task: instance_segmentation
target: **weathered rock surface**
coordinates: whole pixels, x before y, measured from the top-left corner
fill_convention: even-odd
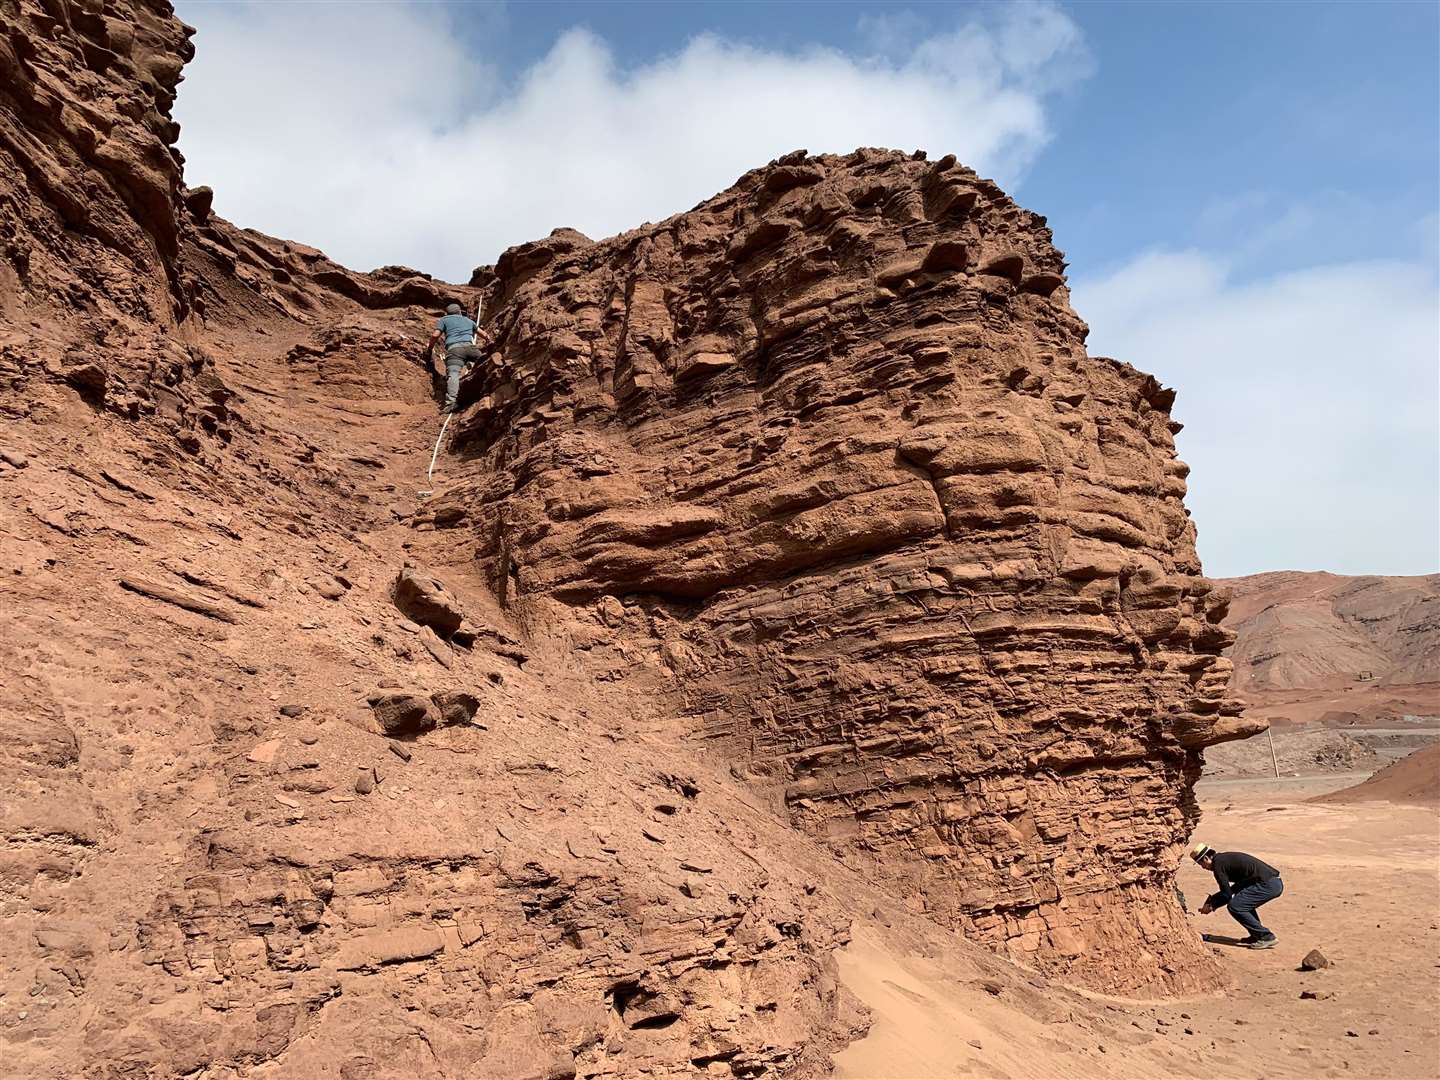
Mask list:
[[[369,700],[379,730],[388,736],[414,736],[443,725],[467,724],[473,719],[481,701],[473,694],[464,691],[448,690],[436,692],[428,697],[418,693],[378,693]]]
[[[865,1028],[864,1012],[836,986],[832,953],[848,936],[844,905],[805,886],[840,873],[724,776],[713,777],[700,810],[665,779],[694,772],[694,758],[624,730],[650,703],[619,703],[574,680],[562,650],[538,642],[471,589],[450,670],[440,669],[398,621],[389,590],[407,538],[394,513],[423,475],[436,430],[433,395],[415,362],[437,305],[470,294],[399,268],[355,275],[310,249],[235,228],[212,214],[209,192],[183,190],[169,106],[189,44],[167,3],[0,0],[0,403],[6,464],[0,478],[0,911],[6,946],[0,953],[2,1073],[29,1076],[238,1076],[260,1069],[292,1077],[595,1076],[673,1075],[709,1068],[745,1075],[823,1075],[831,1051]],[[370,725],[369,690],[414,685],[436,718],[405,762]],[[709,888],[688,888],[680,862],[705,867]],[[662,849],[642,834],[659,816],[671,841]],[[989,962],[961,949],[961,968]]]
[[[184,189],[170,111],[189,35],[161,0],[0,0],[0,569],[0,993],[6,1067],[20,1075],[366,1077],[820,1076],[869,1020],[838,978],[835,956],[859,921],[897,952],[943,959],[947,981],[986,987],[967,1008],[1114,1041],[1124,1032],[1086,1001],[967,942],[951,929],[1107,988],[1208,986],[1215,971],[1182,927],[1168,886],[1202,746],[1244,728],[1223,693],[1221,607],[1198,576],[1162,387],[1125,366],[1088,358],[1044,225],[964,168],[881,152],[779,161],[688,215],[599,244],[567,229],[508,253],[461,289],[397,267],[353,274],[309,248],[233,227],[214,215],[209,191]],[[487,289],[500,349],[469,385],[436,497],[412,513],[439,424],[416,357],[437,305]],[[450,584],[434,621],[397,614],[394,571],[411,555]],[[408,741],[398,755],[376,716],[390,708]],[[436,662],[417,629],[440,633],[463,610]]]
[[[448,639],[462,626],[464,614],[454,597],[446,591],[442,583],[423,574],[416,567],[406,566],[401,570],[394,583],[394,596],[396,607],[416,623],[430,628],[443,639]]]
[[[1300,970],[1307,971],[1315,971],[1330,967],[1332,962],[1318,949],[1312,949],[1301,959]]]
[[[936,919],[1040,964],[1113,988],[1206,983],[1211,975],[1187,938],[1169,886],[1171,866],[1197,815],[1189,795],[1206,745],[1254,732],[1227,698],[1225,604],[1200,575],[1169,412],[1174,393],[1126,365],[1085,355],[1085,326],[1067,305],[1062,261],[1043,222],[960,164],[868,150],[841,157],[786,156],[685,215],[595,245],[571,233],[507,252],[490,280],[486,317],[499,348],[463,391],[458,441],[473,462],[427,513],[471,528],[491,588],[528,618],[583,621],[647,664],[650,684],[692,719],[694,733],[781,785],[793,820]]]
[[[385,694],[371,701],[371,707],[380,730],[387,735],[414,735],[438,726],[439,716],[432,702],[426,698],[415,694]]]
[[[308,322],[338,300],[350,308],[381,309],[441,303],[457,291],[405,268],[385,268],[369,275],[351,273],[312,249],[236,228],[211,213],[208,188],[189,192],[183,188],[177,124],[169,117],[184,63],[193,55],[190,33],[164,0],[0,0],[0,267],[0,379],[15,389],[51,381],[67,383],[91,404],[116,416],[165,428],[173,448],[203,459],[229,444],[238,426],[256,423],[243,415],[243,397],[217,373],[215,350],[226,346],[224,335],[205,332],[272,319]],[[6,404],[12,416],[38,407],[38,390]],[[324,356],[334,347],[302,345],[302,354]]]

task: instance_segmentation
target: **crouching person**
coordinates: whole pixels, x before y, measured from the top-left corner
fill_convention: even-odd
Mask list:
[[[1203,843],[1197,843],[1190,852],[1191,858],[1202,867],[1213,872],[1220,890],[1206,899],[1199,912],[1207,915],[1223,905],[1249,933],[1240,943],[1254,949],[1272,949],[1279,939],[1259,921],[1255,909],[1282,895],[1283,884],[1278,870],[1254,856],[1240,852],[1218,852]]]

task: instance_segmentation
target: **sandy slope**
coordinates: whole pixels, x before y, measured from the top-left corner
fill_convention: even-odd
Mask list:
[[[841,980],[865,1002],[875,1017],[869,1036],[836,1056],[837,1075],[858,1080],[914,1080],[939,1077],[1012,1078],[1188,1077],[1305,1078],[1312,1077],[1431,1078],[1440,1064],[1440,1027],[1433,1002],[1440,999],[1440,886],[1440,817],[1434,809],[1383,803],[1340,807],[1304,803],[1305,797],[1336,781],[1227,783],[1202,792],[1202,837],[1222,849],[1250,850],[1280,867],[1287,892],[1263,911],[1282,944],[1267,953],[1213,946],[1235,983],[1228,992],[1213,997],[1155,1004],[1090,999],[1100,1013],[1070,1011],[1059,996],[1050,1017],[1000,1012],[1001,1001],[948,971],[943,956],[860,933],[841,959]],[[1187,863],[1179,880],[1194,909],[1214,883],[1207,874]],[[1198,931],[1230,936],[1236,925],[1224,912],[1193,918]],[[1317,973],[1296,971],[1300,958],[1313,946],[1324,950],[1335,966]],[[1302,1000],[1304,990],[1330,996]]]
[[[1388,801],[1404,803],[1440,804],[1440,744],[1431,744],[1381,769],[1364,782],[1317,798],[1316,802],[1343,803]]]

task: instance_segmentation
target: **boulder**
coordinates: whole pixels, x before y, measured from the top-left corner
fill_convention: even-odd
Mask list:
[[[202,185],[184,192],[183,198],[186,208],[194,220],[200,224],[207,223],[210,217],[213,203],[213,190],[208,186]]]
[[[462,725],[472,722],[481,700],[465,690],[441,690],[427,697],[415,692],[378,692],[369,697],[368,702],[381,732],[391,737],[404,737],[418,735],[442,725]]]
[[[422,574],[413,566],[407,565],[400,571],[394,586],[393,597],[396,607],[408,618],[418,624],[429,627],[443,639],[447,639],[459,629],[463,621],[463,613],[456,599],[448,593],[440,582]]]
[[[1311,971],[1323,969],[1331,966],[1331,961],[1316,947],[1310,951],[1301,959],[1300,970]]]
[[[453,725],[469,724],[473,719],[480,703],[477,697],[465,691],[450,690],[438,692],[432,696],[432,701],[439,711],[442,724]]]
[[[344,597],[347,590],[341,582],[329,575],[320,575],[311,579],[309,583],[314,590],[322,597],[329,600],[338,600]]]
[[[432,729],[440,723],[440,714],[430,700],[415,694],[407,693],[390,693],[373,697],[370,702],[372,712],[382,732],[390,736],[415,735]]]

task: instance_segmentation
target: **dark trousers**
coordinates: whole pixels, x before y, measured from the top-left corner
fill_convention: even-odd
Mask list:
[[[1252,937],[1261,938],[1273,936],[1269,930],[1263,926],[1256,915],[1256,908],[1280,896],[1283,891],[1283,883],[1279,876],[1268,880],[1246,886],[1233,893],[1227,905],[1227,909],[1235,920],[1243,926]]]

